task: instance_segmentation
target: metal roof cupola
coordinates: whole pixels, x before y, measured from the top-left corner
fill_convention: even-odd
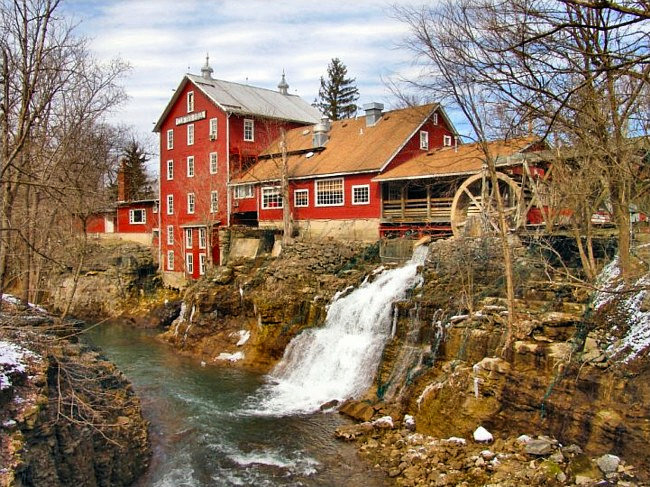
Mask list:
[[[212,76],[213,70],[209,64],[209,54],[206,54],[206,60],[204,65],[201,69],[201,73],[203,78],[210,80],[212,79]]]
[[[279,92],[284,95],[288,95],[288,91],[289,87],[288,83],[286,82],[285,75],[284,71],[283,71],[281,80],[277,87],[278,87]]]

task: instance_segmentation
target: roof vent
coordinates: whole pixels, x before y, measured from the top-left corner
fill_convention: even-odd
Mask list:
[[[375,102],[362,105],[366,115],[366,126],[370,127],[375,125],[381,119],[382,115],[382,110],[384,109],[384,105],[380,103]]]
[[[212,79],[212,75],[213,71],[209,64],[209,54],[206,54],[206,60],[204,65],[201,69],[201,73],[203,78],[210,80]]]
[[[284,95],[288,95],[288,91],[289,87],[288,83],[286,82],[284,70],[283,69],[282,77],[280,82],[277,87],[278,87],[279,92]]]
[[[312,144],[314,148],[324,147],[327,142],[329,138],[328,131],[328,126],[322,123],[319,123],[313,126],[313,136],[312,140],[313,144]]]

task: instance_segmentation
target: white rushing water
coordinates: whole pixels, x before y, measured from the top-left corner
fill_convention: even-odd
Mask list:
[[[391,308],[393,302],[405,298],[408,290],[420,284],[422,280],[417,268],[424,263],[428,249],[425,245],[416,249],[411,260],[399,268],[383,271],[370,282],[366,281],[355,290],[343,297],[336,297],[329,306],[325,324],[321,328],[306,330],[290,342],[281,361],[270,374],[272,383],[265,390],[254,406],[256,413],[282,415],[317,411],[322,404],[335,399],[341,401],[362,394],[371,384],[385,344],[391,333]]]

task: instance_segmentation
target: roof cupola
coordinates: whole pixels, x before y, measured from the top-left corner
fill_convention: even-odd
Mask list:
[[[210,80],[212,79],[212,75],[213,71],[209,64],[209,54],[206,54],[206,60],[204,65],[201,69],[201,73],[203,78]]]
[[[284,70],[283,69],[282,77],[280,82],[278,85],[278,89],[280,93],[284,95],[288,95],[288,91],[289,87],[288,83],[286,82]]]

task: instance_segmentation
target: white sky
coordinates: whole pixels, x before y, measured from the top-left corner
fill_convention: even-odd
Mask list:
[[[120,57],[133,67],[124,83],[129,99],[110,120],[134,126],[140,137],[152,141],[151,130],[186,71],[199,74],[207,52],[216,78],[276,89],[284,68],[291,93],[298,94],[311,103],[317,95],[321,76],[332,58],[339,57],[348,68],[348,74],[355,78],[360,92],[359,105],[373,101],[383,102],[388,110],[395,101],[381,79],[397,73],[407,73],[413,69],[411,53],[398,47],[407,32],[406,26],[393,18],[391,4],[383,1],[361,0],[109,0],[66,0],[63,6],[64,14],[79,24],[77,32],[91,38],[91,48],[100,61]]]

